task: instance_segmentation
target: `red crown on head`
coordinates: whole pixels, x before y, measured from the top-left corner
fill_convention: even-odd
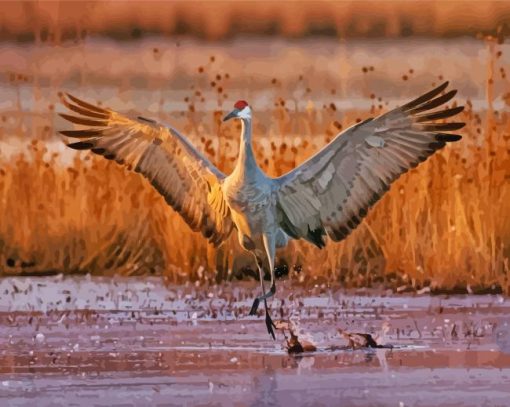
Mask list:
[[[241,110],[245,108],[248,104],[247,102],[243,100],[238,100],[234,105],[235,108],[239,110]]]

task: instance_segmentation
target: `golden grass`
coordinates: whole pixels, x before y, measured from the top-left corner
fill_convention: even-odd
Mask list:
[[[316,277],[324,282],[342,281],[345,286],[364,286],[386,281],[390,285],[407,284],[414,287],[429,285],[442,288],[500,286],[508,293],[510,225],[510,141],[508,112],[496,115],[484,126],[480,117],[468,107],[462,117],[467,123],[462,141],[447,148],[401,178],[356,231],[342,243],[330,243],[323,252],[303,242],[295,242],[279,255],[292,265],[303,264],[305,278]],[[202,280],[212,278],[218,266],[232,267],[233,250],[238,251],[235,235],[217,256],[200,235],[191,232],[181,219],[141,177],[103,159],[85,155],[76,156],[72,165],[66,168],[58,164],[57,153],[44,160],[45,148],[43,143],[35,141],[28,145],[26,156],[17,156],[2,164],[0,171],[0,217],[0,263],[5,274],[60,272],[65,273],[121,274],[162,273],[177,281],[183,277]],[[257,155],[262,167],[270,173],[279,174],[289,170],[315,151],[331,137],[329,133],[315,136],[312,142],[305,138],[291,146],[280,136],[271,136],[271,149],[262,148],[263,137],[255,137]],[[289,113],[280,107],[275,109],[282,131],[295,120],[303,120],[302,115]],[[224,169],[231,167],[236,157],[236,145],[229,150],[224,149],[220,160]],[[218,158],[207,140],[194,137],[194,141],[217,162]],[[220,138],[231,144],[237,129],[227,127]],[[311,128],[320,126],[310,111],[305,124]],[[388,280],[396,271],[400,277]]]

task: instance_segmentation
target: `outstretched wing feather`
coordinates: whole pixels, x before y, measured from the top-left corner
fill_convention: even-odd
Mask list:
[[[201,154],[191,144],[185,137],[172,128],[144,118],[130,118],[110,110],[104,109],[85,102],[69,94],[63,104],[80,116],[61,114],[63,118],[73,123],[87,127],[82,129],[60,131],[64,136],[80,140],[67,145],[76,150],[87,150],[123,165],[129,169],[141,173],[165,199],[167,203],[177,211],[194,231],[200,231],[212,243],[216,245],[225,240],[233,229],[233,225],[227,205],[221,206],[222,210],[218,211],[207,202],[212,185],[214,189],[216,201],[223,200],[220,185],[224,175]]]
[[[434,112],[428,111],[450,101],[457,92],[454,90],[441,94],[447,87],[447,82],[404,105],[388,112],[374,119],[367,120],[344,131],[314,156],[287,174],[277,179],[277,195],[280,224],[283,229],[292,232],[291,237],[307,239],[321,248],[325,244],[321,237],[326,234],[335,241],[343,239],[356,227],[367,214],[369,209],[377,202],[399,176],[415,167],[447,143],[459,140],[461,135],[444,133],[462,128],[465,123],[457,122],[451,123],[435,122],[435,120],[452,117],[460,113],[464,107],[454,107]],[[309,195],[314,197],[314,205],[310,204]],[[317,228],[321,230],[322,236],[318,239]]]

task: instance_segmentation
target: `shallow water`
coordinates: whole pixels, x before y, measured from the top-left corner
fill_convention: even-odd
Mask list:
[[[53,277],[36,279],[7,278],[0,281],[0,405],[28,405],[37,400],[37,405],[228,405],[350,405],[369,406],[506,405],[510,383],[510,334],[509,301],[501,296],[431,297],[427,295],[407,296],[370,292],[350,293],[325,287],[307,289],[291,287],[289,282],[281,282],[277,300],[272,302],[273,319],[290,319],[298,328],[299,336],[316,344],[317,352],[288,356],[282,332],[278,332],[276,342],[268,337],[262,317],[246,317],[257,285],[248,283],[206,287],[169,287],[157,278],[146,279],[66,278]],[[380,334],[383,324],[389,324],[389,332],[377,340],[392,348],[351,350],[335,329]]]

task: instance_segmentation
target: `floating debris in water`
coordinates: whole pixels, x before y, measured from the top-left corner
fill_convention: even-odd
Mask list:
[[[338,329],[338,333],[349,342],[349,346],[354,350],[364,348],[376,348],[380,347],[374,339],[371,334],[365,333],[351,333],[341,329]]]
[[[295,333],[295,329],[290,322],[286,321],[278,321],[274,324],[277,330],[281,330],[283,334],[286,341],[286,349],[289,354],[296,354],[306,352],[314,352],[318,349],[314,344],[306,340],[299,340],[299,336]],[[290,335],[290,339],[285,335],[285,331],[288,331]]]
[[[45,335],[42,333],[37,333],[35,337],[35,340],[36,342],[41,344],[44,343],[45,339]]]

